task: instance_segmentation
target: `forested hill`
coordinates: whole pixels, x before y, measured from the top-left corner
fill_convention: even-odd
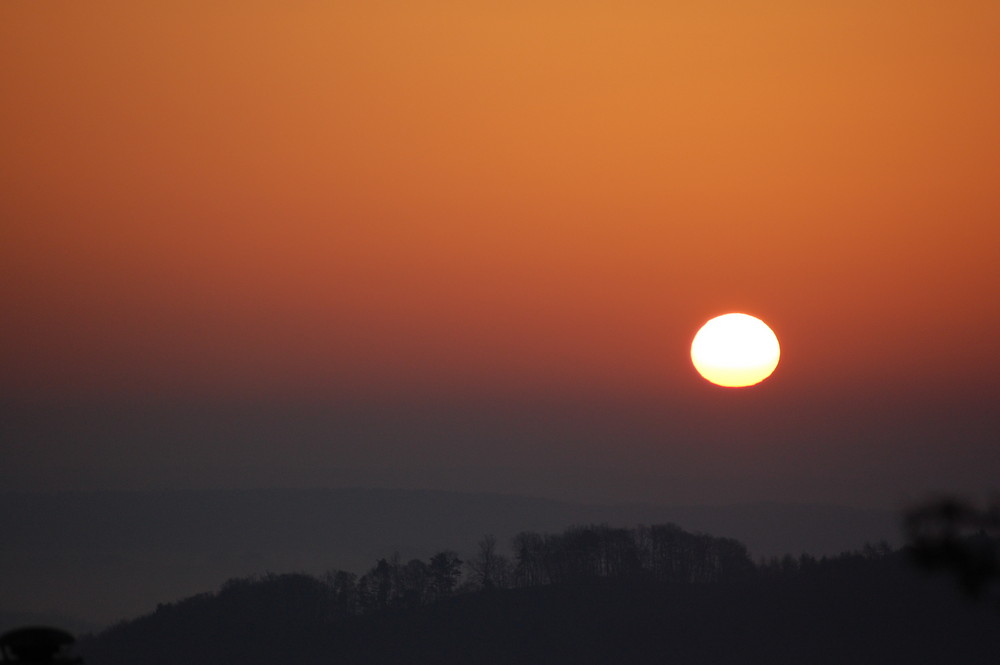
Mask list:
[[[471,551],[483,533],[493,533],[505,543],[519,530],[556,531],[573,524],[604,523],[620,526],[671,522],[687,529],[736,537],[749,546],[753,557],[805,552],[830,556],[870,541],[897,540],[900,530],[899,516],[893,512],[813,505],[753,504],[733,506],[582,505],[522,496],[416,490],[339,489],[271,489],[249,490],[110,491],[50,493],[0,493],[0,533],[9,534],[0,547],[0,570],[18,571],[0,584],[0,631],[53,609],[91,625],[103,626],[150,611],[159,602],[174,601],[218,585],[222,580],[269,571],[299,571],[319,575],[331,567],[361,573],[377,559],[398,550],[405,559],[425,559],[442,548]],[[3,621],[6,610],[13,621]]]
[[[82,640],[79,648],[88,665],[163,664],[389,664],[610,663],[733,664],[995,663],[1000,655],[1000,615],[959,595],[947,579],[928,579],[910,567],[903,552],[882,545],[830,558],[788,557],[754,565],[739,541],[689,533],[671,525],[625,529],[580,526],[559,534],[520,533],[505,555],[489,536],[464,560],[445,550],[425,560],[380,559],[362,576],[335,570],[322,577],[288,574],[230,580],[218,590],[159,607],[152,613]]]

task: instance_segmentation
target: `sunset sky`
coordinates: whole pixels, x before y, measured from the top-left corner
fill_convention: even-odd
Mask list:
[[[15,489],[143,487],[380,486],[476,489],[588,500],[642,500],[693,503],[770,500],[894,506],[935,489],[981,494],[1000,479],[1000,7],[995,0],[526,1],[47,2],[9,0],[0,7],[0,485]],[[782,361],[773,377],[753,389],[721,389],[702,381],[689,362],[690,339],[706,319],[736,310],[768,321],[782,342]]]

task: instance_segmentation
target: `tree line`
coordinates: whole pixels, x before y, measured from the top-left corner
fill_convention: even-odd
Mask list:
[[[520,532],[512,538],[508,549],[503,551],[494,535],[484,536],[465,560],[452,550],[441,550],[426,560],[414,559],[403,561],[398,554],[379,559],[362,575],[343,570],[332,570],[319,577],[300,573],[268,574],[227,580],[216,593],[204,593],[175,603],[158,605],[157,614],[187,612],[209,601],[220,607],[238,608],[244,616],[258,608],[263,615],[277,604],[295,602],[288,615],[326,621],[392,609],[410,609],[428,605],[455,594],[494,589],[510,589],[584,583],[601,579],[666,584],[726,582],[752,577],[756,569],[744,545],[737,540],[687,532],[672,523],[632,528],[616,528],[605,525],[574,526],[561,533]]]
[[[324,577],[336,615],[348,615],[392,608],[411,608],[431,603],[455,593],[481,590],[522,588],[558,584],[576,584],[590,580],[608,579],[658,583],[699,583],[733,581],[752,575],[755,567],[744,545],[733,539],[690,533],[673,524],[616,528],[605,525],[574,526],[558,534],[544,534],[528,531],[520,532],[511,539],[509,553],[502,552],[495,536],[487,535],[480,540],[474,552],[463,561],[454,551],[440,551],[427,561],[413,559],[403,563],[398,556],[379,559],[373,567],[359,577],[344,571],[332,571]]]
[[[275,606],[294,604],[287,614],[320,623],[387,610],[419,608],[458,594],[487,590],[521,589],[554,585],[578,585],[603,581],[657,586],[787,580],[815,574],[856,574],[864,570],[872,571],[874,562],[889,561],[895,570],[903,559],[912,560],[923,551],[913,546],[897,551],[885,543],[865,545],[862,550],[820,559],[807,554],[753,562],[745,545],[734,539],[688,532],[672,523],[631,528],[618,528],[605,525],[572,526],[561,533],[520,532],[514,535],[505,551],[493,535],[484,536],[464,560],[453,550],[441,550],[426,560],[412,559],[404,562],[398,554],[379,559],[363,574],[334,569],[318,577],[302,573],[268,574],[227,580],[216,593],[205,593],[171,604],[158,605],[157,614],[187,612],[204,603],[246,614],[270,615]]]
[[[380,558],[363,574],[334,569],[321,576],[291,573],[231,579],[213,592],[158,606],[156,611],[81,640],[81,650],[89,665],[122,665],[142,661],[151,665],[296,662],[305,665],[338,662],[369,665],[542,662],[554,663],[664,662],[668,654],[674,662],[756,663],[841,662],[991,662],[982,655],[1000,652],[1000,632],[992,639],[995,617],[972,613],[946,579],[929,586],[914,573],[912,548],[894,549],[883,543],[833,557],[788,556],[755,562],[737,540],[687,532],[673,524],[625,528],[602,525],[575,526],[560,533],[520,532],[504,547],[492,536],[485,536],[465,558],[445,549],[426,559]]]

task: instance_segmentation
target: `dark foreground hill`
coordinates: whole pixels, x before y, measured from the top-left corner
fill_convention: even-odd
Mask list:
[[[100,625],[152,610],[158,602],[174,601],[218,584],[220,580],[272,571],[301,571],[319,575],[331,567],[361,572],[376,558],[397,551],[405,558],[428,557],[439,548],[469,551],[484,533],[494,533],[503,543],[521,529],[550,531],[581,523],[600,522],[623,526],[673,521],[687,529],[736,537],[748,545],[753,557],[805,552],[820,556],[859,547],[865,542],[896,539],[898,516],[888,512],[833,507],[768,504],[708,507],[679,507],[648,505],[586,505],[507,495],[404,490],[330,489],[316,490],[138,491],[134,492],[0,493],[0,570],[5,571],[0,587],[0,610],[12,613],[6,627],[35,620],[31,615],[55,610]]]
[[[379,561],[365,576],[335,575],[322,579],[298,574],[229,581],[217,593],[201,594],[82,640],[80,647],[88,665],[295,664],[447,665],[486,664],[645,664],[766,665],[995,663],[1000,655],[1000,614],[960,595],[948,579],[927,578],[910,567],[905,553],[883,546],[832,558],[791,557],[754,566],[739,542],[694,534],[667,525],[644,529],[576,528],[559,535],[522,534],[519,553],[490,570],[502,572],[494,577],[484,567],[495,553],[487,545],[471,557],[464,586],[436,585],[435,579],[449,577],[448,567],[435,578],[435,563]]]

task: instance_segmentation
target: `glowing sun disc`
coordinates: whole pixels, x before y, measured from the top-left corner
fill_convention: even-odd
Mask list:
[[[691,360],[699,374],[711,383],[726,387],[745,387],[759,383],[772,374],[779,362],[780,350],[777,338],[771,329],[758,318],[743,313],[730,313],[713,318],[705,323],[694,337],[691,347]]]

